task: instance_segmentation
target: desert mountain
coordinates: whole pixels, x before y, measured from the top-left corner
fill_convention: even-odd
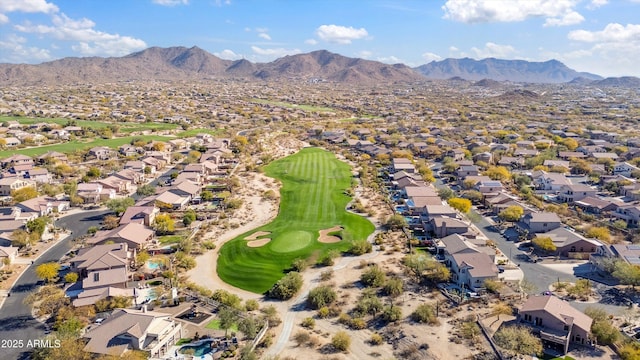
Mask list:
[[[302,54],[286,56],[269,63],[252,63],[246,60],[229,61],[221,59],[197,47],[188,48],[182,47],[159,48],[153,47],[148,49],[122,57],[102,58],[98,57],[76,58],[66,58],[37,65],[13,64],[0,64],[0,85],[42,85],[47,84],[126,81],[131,80],[181,80],[223,78],[240,78],[273,80],[286,79],[317,79],[358,84],[370,84],[382,82],[413,81],[424,80],[423,76],[403,64],[390,65],[356,58],[349,58],[323,50]]]
[[[447,59],[440,61],[436,61],[414,68],[428,78],[437,79],[449,79],[453,77],[459,77],[467,80],[478,81],[484,79],[489,79],[497,81],[503,81],[537,83],[562,83],[571,81],[576,78],[581,77],[593,80],[599,80],[603,77],[588,73],[578,72],[569,68],[558,60],[551,60],[544,62],[532,62],[521,60],[504,60],[492,58],[478,60],[465,58],[461,59]]]

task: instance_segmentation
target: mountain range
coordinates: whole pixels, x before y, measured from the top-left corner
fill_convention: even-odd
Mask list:
[[[465,58],[436,61],[414,68],[401,64],[389,64],[358,58],[350,58],[324,50],[282,57],[267,63],[254,63],[244,59],[234,61],[221,59],[197,47],[172,47],[166,48],[152,47],[126,56],[105,58],[100,57],[66,58],[35,65],[21,64],[0,64],[0,86],[21,85],[42,85],[128,81],[163,80],[242,79],[251,80],[317,80],[366,85],[396,82],[415,82],[430,79],[448,79],[453,78],[473,81],[484,80],[539,83],[556,83],[589,84],[601,81],[606,85],[623,86],[636,86],[640,79],[631,77],[604,79],[598,75],[576,71],[556,60],[541,62],[531,62],[520,60],[503,60],[491,58],[480,60]]]

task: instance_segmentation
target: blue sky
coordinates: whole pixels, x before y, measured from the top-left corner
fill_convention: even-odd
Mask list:
[[[0,0],[0,62],[21,63],[38,63],[69,56],[120,56],[152,46],[198,46],[222,58],[234,60],[244,58],[254,62],[268,62],[282,56],[324,49],[351,57],[358,57],[390,63],[404,63],[412,67],[450,57],[521,59],[532,61],[559,60],[579,71],[587,71],[606,76],[640,75],[640,0],[451,0],[445,1],[375,0],[47,0]]]

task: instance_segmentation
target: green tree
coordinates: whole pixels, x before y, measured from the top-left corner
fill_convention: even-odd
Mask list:
[[[437,325],[439,322],[436,313],[435,307],[431,304],[423,303],[418,306],[411,315],[411,319],[416,322],[421,323],[432,325]]]
[[[219,324],[220,328],[225,330],[225,337],[228,331],[232,326],[238,322],[239,317],[239,313],[237,309],[231,307],[221,306],[218,312]]]
[[[401,278],[397,277],[394,277],[387,279],[383,287],[383,293],[392,298],[392,299],[396,298],[401,295],[404,291],[404,284]]]
[[[184,213],[182,221],[185,226],[188,226],[196,220],[196,214],[194,210],[193,209],[189,209]]]
[[[105,204],[106,207],[112,211],[113,211],[118,215],[119,215],[125,212],[128,207],[133,206],[135,202],[132,198],[127,197],[125,198],[121,198],[108,200]]]
[[[455,209],[463,213],[468,213],[471,209],[472,204],[470,200],[462,198],[458,198],[454,197],[455,198],[451,198],[447,201],[450,206]]]
[[[613,268],[612,276],[619,280],[622,284],[634,286],[640,286],[640,265],[630,264],[623,260],[619,260],[614,263]]]
[[[214,199],[214,195],[211,191],[207,190],[203,190],[201,194],[201,199],[204,201],[211,201]]]
[[[31,233],[35,233],[40,237],[41,237],[45,230],[50,220],[48,217],[38,217],[38,218],[31,220],[27,221],[26,226],[27,230]]]
[[[592,318],[591,332],[596,338],[598,343],[604,345],[609,345],[615,343],[620,339],[621,335],[618,329],[613,324],[610,319],[609,314],[603,308],[599,307],[588,306],[584,311],[586,315]]]
[[[506,208],[497,215],[502,219],[502,220],[510,222],[515,222],[519,220],[523,215],[524,214],[524,210],[521,206],[515,205],[511,205]]]
[[[39,195],[38,194],[37,189],[33,186],[27,186],[22,188],[14,190],[11,191],[11,196],[14,201],[18,203],[35,198]]]
[[[48,282],[50,282],[57,277],[60,269],[60,264],[55,262],[47,262],[49,263],[44,263],[36,267],[35,272],[37,277]]]
[[[136,191],[136,194],[140,196],[149,196],[155,194],[156,190],[156,187],[150,184],[146,184],[138,187]]]
[[[540,339],[531,333],[531,331],[527,327],[515,326],[502,326],[494,335],[494,340],[500,347],[518,354],[524,355],[541,354],[543,349],[542,343]]]
[[[303,280],[301,275],[297,272],[290,272],[279,280],[269,291],[269,296],[277,299],[286,300],[291,298],[299,291],[303,284]]]
[[[395,214],[390,216],[389,217],[385,223],[385,227],[386,227],[392,230],[398,230],[403,228],[407,226],[407,222],[405,218],[401,215],[399,214]]]
[[[455,192],[449,188],[447,187],[446,187],[438,190],[438,195],[441,199],[446,200],[448,200],[454,197],[455,197]]]

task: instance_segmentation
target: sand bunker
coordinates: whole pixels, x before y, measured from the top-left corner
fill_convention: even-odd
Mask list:
[[[259,231],[255,233],[254,233],[249,236],[245,237],[245,240],[255,240],[260,237],[263,236],[271,234],[269,233],[271,232]]]
[[[254,240],[247,242],[247,246],[250,247],[254,248],[263,246],[271,241],[271,239],[269,238],[261,238],[263,239]]]
[[[334,232],[341,231],[343,228],[340,226],[335,226],[333,227],[328,229],[320,230],[319,233],[320,235],[318,241],[322,243],[336,243],[342,240],[341,239],[341,238],[337,236],[329,235],[327,234]]]

